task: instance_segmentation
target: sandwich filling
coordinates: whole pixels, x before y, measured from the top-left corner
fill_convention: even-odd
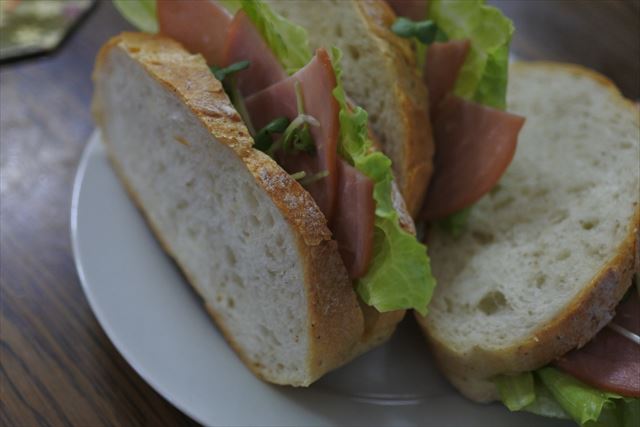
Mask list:
[[[434,162],[434,171],[421,214],[423,220],[441,220],[455,214],[462,213],[492,189],[506,170],[515,153],[518,135],[524,123],[524,118],[505,112],[509,45],[513,29],[513,24],[496,9],[485,5],[483,0],[457,2],[442,0],[386,0],[399,17],[392,27],[394,33],[414,40],[423,79],[429,90],[430,112],[436,146]],[[446,224],[459,224],[449,218]]]
[[[582,426],[637,426],[640,422],[640,289],[636,283],[618,306],[614,319],[583,347],[569,352],[547,366],[535,371],[511,376],[503,375],[494,380],[504,404],[512,411],[522,410],[546,416],[560,418],[570,418]]]
[[[190,52],[203,54],[218,78],[222,79],[226,90],[256,141],[255,147],[270,155],[308,190],[325,216],[350,277],[354,280],[357,292],[364,302],[382,312],[403,309],[414,309],[424,315],[435,285],[425,247],[400,226],[399,215],[393,206],[391,162],[384,154],[374,151],[368,134],[367,115],[365,111],[348,103],[341,84],[340,51],[319,49],[313,55],[308,46],[306,31],[276,14],[261,1],[203,1],[145,0],[151,7],[145,19],[158,21],[160,32],[182,43]],[[120,9],[131,22],[140,26],[140,17],[122,1]]]
[[[399,17],[392,28],[397,35],[414,39],[420,67],[429,90],[429,98],[436,145],[435,170],[423,211],[423,220],[437,220],[454,233],[463,227],[465,214],[476,201],[494,187],[510,163],[515,151],[518,134],[524,123],[523,118],[502,111],[505,107],[509,43],[513,29],[511,22],[496,9],[485,5],[483,0],[456,1],[438,0],[386,0]],[[510,410],[522,410],[552,417],[571,418],[581,425],[596,426],[640,426],[640,288],[633,288],[618,307],[614,320],[583,347],[569,352],[541,369],[516,375],[504,375],[494,379],[502,400]]]

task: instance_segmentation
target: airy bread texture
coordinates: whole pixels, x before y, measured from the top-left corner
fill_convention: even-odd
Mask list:
[[[409,41],[398,37],[389,30],[395,19],[394,13],[384,0],[353,1],[337,0],[269,0],[271,7],[280,14],[307,29],[312,48],[337,46],[343,51],[343,82],[347,94],[368,111],[371,126],[378,137],[383,150],[392,160],[397,183],[411,213],[415,215],[420,209],[432,171],[432,158],[434,151],[429,115],[427,90],[420,77]]]
[[[513,162],[498,185],[472,208],[467,229],[458,239],[435,228],[428,239],[432,268],[438,283],[427,318],[417,316],[446,375],[463,394],[476,401],[490,401],[498,397],[490,378],[498,374],[517,373],[536,369],[574,348],[582,346],[613,318],[615,307],[629,286],[633,272],[638,270],[639,250],[638,242],[640,215],[640,143],[639,110],[602,76],[578,66],[548,63],[521,63],[511,67],[508,110],[527,117]]]
[[[124,33],[108,42],[99,54],[94,73],[95,91],[93,111],[114,168],[164,248],[175,260],[204,301],[208,310],[230,343],[248,367],[259,377],[274,383],[304,386],[389,337],[403,316],[403,311],[365,318],[324,217],[310,195],[269,157],[252,148],[252,139],[220,84],[213,76],[201,55],[190,55],[176,42],[162,37],[133,33]]]

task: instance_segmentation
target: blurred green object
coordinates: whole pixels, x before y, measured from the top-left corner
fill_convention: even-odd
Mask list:
[[[0,61],[54,50],[86,12],[90,10],[96,0],[0,0]]]

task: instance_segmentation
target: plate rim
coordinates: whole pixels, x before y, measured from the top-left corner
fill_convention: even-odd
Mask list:
[[[75,267],[83,293],[91,309],[93,315],[105,334],[119,354],[136,373],[157,393],[171,405],[184,415],[202,425],[209,425],[206,421],[173,398],[168,390],[164,390],[153,378],[135,359],[117,337],[110,324],[106,320],[106,316],[99,307],[94,295],[88,285],[79,247],[78,234],[78,210],[80,195],[90,158],[101,143],[101,135],[99,129],[94,128],[84,148],[74,177],[71,203],[70,220],[70,233],[72,252]]]

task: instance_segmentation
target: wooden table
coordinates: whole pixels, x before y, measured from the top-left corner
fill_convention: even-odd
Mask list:
[[[69,233],[69,215],[73,177],[83,148],[94,127],[88,110],[92,89],[90,74],[97,49],[110,36],[128,27],[107,1],[100,1],[96,9],[63,47],[53,55],[0,66],[0,253],[1,325],[0,424],[9,426],[26,425],[130,425],[169,426],[194,424],[155,392],[128,366],[107,338],[91,312],[80,287],[71,252]],[[513,44],[515,52],[525,58],[565,60],[594,67],[614,80],[630,98],[640,99],[640,1],[582,1],[559,2],[507,0],[495,2],[513,18],[518,31]]]

